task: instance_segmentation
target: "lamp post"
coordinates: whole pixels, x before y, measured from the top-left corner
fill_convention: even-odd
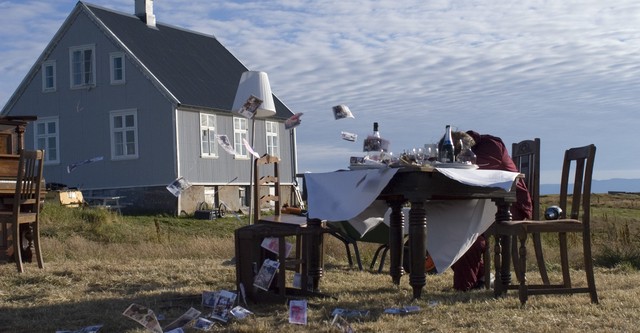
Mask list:
[[[250,141],[252,149],[254,149],[255,139],[255,118],[265,118],[270,117],[276,114],[275,105],[268,78],[267,73],[260,71],[245,71],[242,75],[239,82],[232,109],[232,111],[240,114],[249,119],[251,135]],[[255,195],[253,189],[253,176],[254,172],[253,168],[253,156],[250,159],[250,189],[249,224],[253,224],[253,203],[253,196]]]

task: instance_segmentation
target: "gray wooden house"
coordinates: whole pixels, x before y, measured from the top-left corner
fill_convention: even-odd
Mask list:
[[[135,14],[122,13],[79,1],[4,107],[1,114],[7,116],[35,115],[39,118],[28,126],[25,138],[26,148],[46,149],[46,161],[44,175],[48,183],[59,183],[81,189],[85,196],[126,196],[123,200],[129,212],[145,212],[192,213],[202,201],[210,207],[224,202],[232,211],[249,206],[249,189],[252,158],[242,143],[242,138],[249,140],[249,120],[231,111],[240,77],[248,69],[214,37],[168,25],[156,23],[151,0],[135,0]],[[284,129],[284,121],[294,114],[275,95],[276,116],[255,120],[255,151],[260,154],[269,153],[281,157],[280,174],[284,193],[290,197],[296,174],[295,131]],[[165,186],[182,176],[193,185],[176,198]],[[238,154],[229,154],[216,143],[216,135],[226,134]],[[68,165],[94,158],[100,160],[79,166],[69,172]]]

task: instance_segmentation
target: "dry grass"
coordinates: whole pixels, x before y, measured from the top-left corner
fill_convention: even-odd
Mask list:
[[[169,222],[155,223],[169,218],[154,218],[140,220],[131,225],[114,217],[89,229],[110,230],[116,241],[105,241],[103,237],[93,237],[84,233],[88,225],[76,226],[68,215],[54,215],[55,219],[45,222],[44,242],[46,268],[40,271],[35,264],[27,264],[25,273],[17,274],[13,264],[0,265],[0,332],[53,332],[64,329],[73,330],[90,325],[105,324],[101,332],[146,332],[137,323],[121,315],[128,305],[135,302],[149,307],[167,319],[161,323],[166,324],[191,307],[207,312],[200,304],[200,294],[206,290],[235,290],[234,244],[229,232],[219,233],[219,229],[233,229],[239,222],[233,220],[200,222],[191,220],[185,228]],[[370,310],[370,317],[349,322],[356,332],[559,332],[626,332],[637,331],[637,323],[640,319],[640,272],[625,264],[611,268],[598,267],[595,274],[601,304],[592,305],[587,294],[568,296],[532,296],[525,308],[521,308],[515,292],[511,291],[507,297],[495,300],[491,291],[481,290],[463,293],[452,290],[452,274],[429,275],[421,300],[412,301],[408,277],[403,277],[399,286],[393,285],[387,271],[382,274],[354,270],[347,265],[342,244],[329,238],[326,245],[325,274],[321,281],[321,290],[331,298],[309,298],[309,324],[305,326],[289,324],[286,304],[249,304],[248,308],[256,314],[248,319],[215,326],[214,332],[340,332],[331,325],[331,312],[335,307]],[[401,316],[383,314],[384,308],[417,305],[422,309],[418,313]],[[370,261],[375,245],[362,245],[364,264]],[[548,256],[552,278],[559,279],[553,256]],[[583,275],[576,271],[574,285],[585,285]],[[637,227],[637,215],[627,221],[631,230]],[[136,241],[122,229],[130,229],[141,241]],[[537,274],[533,270],[529,277],[536,280]],[[197,234],[189,234],[190,229],[199,229]],[[633,233],[628,238],[637,246]]]

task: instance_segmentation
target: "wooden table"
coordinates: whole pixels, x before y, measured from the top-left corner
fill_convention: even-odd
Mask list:
[[[124,207],[120,204],[120,200],[125,198],[125,196],[93,196],[89,197],[84,197],[85,201],[92,207],[96,207],[119,211],[121,214],[121,208]]]
[[[425,264],[426,252],[425,236],[427,231],[427,223],[425,205],[426,200],[447,200],[490,199],[497,205],[496,221],[511,221],[510,204],[516,200],[515,187],[509,192],[499,189],[486,187],[465,185],[430,169],[420,168],[403,168],[397,172],[382,192],[379,198],[386,200],[392,209],[390,220],[390,274],[394,283],[399,284],[404,271],[402,266],[404,217],[402,211],[402,206],[407,202],[411,202],[411,209],[409,213],[409,248],[411,255],[409,282],[413,289],[413,298],[420,298],[422,289],[426,284]],[[509,245],[504,243],[508,238],[501,240],[502,248],[502,260],[510,260]],[[501,277],[504,279],[511,275],[506,264],[506,271],[501,272]]]
[[[332,174],[348,178],[352,172],[357,182],[351,189],[333,189],[332,184],[323,183],[320,190],[307,187],[310,218],[323,218],[326,213],[327,220],[336,221],[351,218],[329,218],[332,214],[337,217],[331,210],[335,211],[340,206],[348,206],[348,202],[353,197],[354,203],[364,196],[373,196],[370,200],[379,199],[385,200],[391,208],[389,245],[390,249],[390,273],[393,283],[399,284],[404,271],[402,266],[404,217],[401,207],[408,202],[412,204],[409,213],[409,248],[411,256],[409,282],[413,289],[413,298],[420,298],[422,289],[426,284],[425,264],[426,250],[425,238],[427,230],[426,205],[427,200],[455,200],[490,199],[497,205],[496,221],[511,220],[510,206],[516,199],[514,182],[510,182],[507,186],[511,185],[511,192],[495,187],[471,186],[450,178],[431,167],[402,167],[392,174],[391,178],[379,177],[376,172],[364,175],[352,171],[342,171]],[[509,248],[506,243],[508,239],[501,240],[502,247],[500,251],[503,260],[510,260]],[[324,200],[330,203],[326,206],[335,208],[312,212],[314,202],[318,203]],[[505,269],[500,275],[503,280],[510,278],[509,266],[505,265]],[[376,184],[382,188],[378,193],[370,188]],[[311,181],[321,184],[324,180],[321,176]],[[342,199],[333,199],[341,194],[336,191],[350,192],[342,195]],[[305,184],[309,176],[305,176]]]

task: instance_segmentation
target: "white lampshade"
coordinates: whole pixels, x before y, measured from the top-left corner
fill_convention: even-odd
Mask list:
[[[264,118],[272,116],[276,114],[275,103],[274,105],[273,97],[268,78],[267,73],[259,71],[246,71],[241,76],[232,109],[233,112],[238,112],[252,95],[263,101],[256,111],[255,117],[260,118]]]

